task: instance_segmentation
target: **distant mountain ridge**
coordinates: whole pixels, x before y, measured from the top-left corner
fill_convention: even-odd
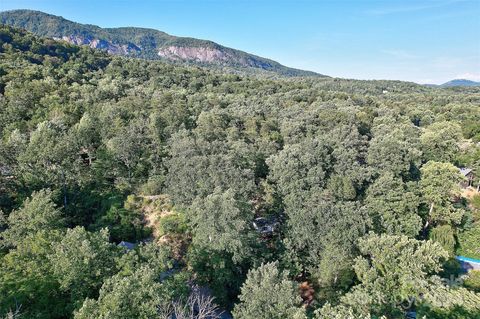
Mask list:
[[[480,86],[480,82],[477,82],[465,79],[456,79],[449,81],[440,85],[441,87],[445,87],[464,86]]]
[[[38,11],[28,10],[13,10],[0,12],[0,23],[24,29],[40,36],[63,40],[76,45],[87,45],[93,48],[101,49],[113,54],[150,59],[158,59],[204,65],[227,67],[247,71],[271,72],[285,76],[307,76],[326,77],[314,72],[301,70],[287,67],[275,61],[223,46],[211,41],[185,37],[177,37],[158,30],[135,27],[103,28],[94,25],[77,23],[57,16]]]
[[[431,84],[425,84],[425,86],[434,87],[469,87],[480,86],[480,82],[464,79],[455,79],[439,85]]]

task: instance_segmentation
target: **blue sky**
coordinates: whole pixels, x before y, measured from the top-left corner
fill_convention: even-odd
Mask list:
[[[456,78],[467,78],[480,81],[480,0],[298,0],[294,1],[276,0],[246,0],[228,1],[212,0],[198,1],[176,0],[165,1],[135,0],[117,0],[113,1],[91,0],[74,1],[68,0],[0,0],[0,10],[21,9],[35,9],[62,16],[73,21],[98,25],[103,27],[136,26],[155,28],[171,34],[212,40],[224,45],[276,60],[286,65],[338,77],[364,79],[395,79],[426,83],[441,83]]]

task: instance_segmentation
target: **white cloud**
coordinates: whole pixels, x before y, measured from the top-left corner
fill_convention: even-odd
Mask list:
[[[480,81],[480,73],[472,73],[468,72],[466,73],[460,74],[455,77],[457,79],[465,79],[475,81]]]

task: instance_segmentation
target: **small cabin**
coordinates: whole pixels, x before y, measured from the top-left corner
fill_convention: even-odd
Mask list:
[[[258,232],[263,235],[267,235],[272,234],[274,233],[278,225],[278,222],[274,219],[267,219],[262,217],[258,217],[253,221],[253,225],[254,229]]]
[[[136,244],[129,242],[125,241],[121,241],[118,245],[119,247],[123,247],[126,251],[131,250],[135,248],[136,246]]]
[[[463,176],[467,179],[461,182],[461,186],[462,188],[466,188],[472,186],[473,186],[474,174],[472,169],[468,168],[460,168],[459,170],[462,175]]]

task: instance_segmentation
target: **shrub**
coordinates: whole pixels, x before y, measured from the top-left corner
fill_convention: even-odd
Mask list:
[[[181,234],[186,232],[187,228],[185,217],[181,214],[177,213],[174,213],[161,218],[158,226],[159,236],[170,234]]]
[[[473,270],[471,271],[470,271],[464,282],[464,286],[476,292],[480,292],[480,270]]]

